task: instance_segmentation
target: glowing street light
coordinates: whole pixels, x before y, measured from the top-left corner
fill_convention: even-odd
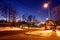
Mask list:
[[[46,18],[46,20],[50,20],[50,13],[49,9],[50,11],[49,6],[50,3],[48,2],[49,3],[44,3],[43,7],[48,9],[48,18]],[[44,28],[47,29],[47,27]]]
[[[44,8],[48,8],[48,4],[50,3],[46,3],[42,6],[44,6]]]
[[[50,18],[50,13],[49,9],[50,11],[49,6],[50,3],[48,2],[49,3],[44,3],[43,7],[48,9],[48,21]]]

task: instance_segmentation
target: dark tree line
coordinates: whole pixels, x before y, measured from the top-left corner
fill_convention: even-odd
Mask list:
[[[32,15],[27,16],[25,15],[21,16],[23,17],[23,21],[30,22],[34,22],[36,20],[36,16]]]

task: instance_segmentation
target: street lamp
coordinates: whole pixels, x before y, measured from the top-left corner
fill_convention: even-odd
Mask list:
[[[50,20],[50,16],[49,5],[49,1],[48,3],[44,3],[43,7],[48,9],[48,18],[46,18],[46,20]],[[48,29],[47,25],[46,27],[47,23],[45,26],[45,29]]]
[[[50,15],[49,6],[49,1],[48,3],[44,3],[43,7],[46,8],[48,8],[48,21],[50,19]]]

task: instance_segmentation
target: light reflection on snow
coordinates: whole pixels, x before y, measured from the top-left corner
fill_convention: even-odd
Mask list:
[[[23,30],[23,29],[15,27],[0,27],[0,31],[4,31],[15,30]]]
[[[25,34],[37,35],[41,36],[45,36],[46,37],[51,35],[52,30],[47,30],[43,31],[38,31],[26,32]]]
[[[57,30],[56,33],[59,38],[60,36],[60,31]]]

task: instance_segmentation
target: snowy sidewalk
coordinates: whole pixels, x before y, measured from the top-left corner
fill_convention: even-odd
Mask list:
[[[52,36],[55,37],[55,36],[60,37],[60,31],[56,30],[56,32],[51,30],[46,30],[42,31],[37,31],[27,32],[24,34],[29,35],[41,36],[48,37]]]
[[[53,30],[47,30],[43,31],[37,31],[27,32],[24,34],[31,35],[37,35],[35,36],[39,35],[37,36],[43,36],[47,37],[51,35],[52,31]]]
[[[23,29],[16,27],[0,27],[0,31],[4,31],[15,30],[23,30]]]

